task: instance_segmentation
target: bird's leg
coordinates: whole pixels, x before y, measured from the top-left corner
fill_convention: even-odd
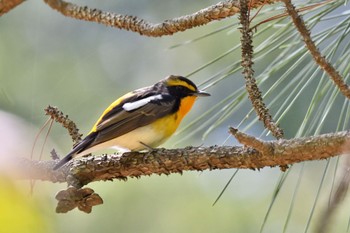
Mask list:
[[[148,149],[149,152],[151,152],[155,150],[156,149],[140,141],[138,142]]]
[[[146,149],[147,147],[148,153],[146,153],[143,159],[143,161],[145,164],[147,160],[150,156],[150,152],[151,154],[154,150],[155,152],[155,148],[152,147],[140,141],[139,140],[140,145],[141,143]]]

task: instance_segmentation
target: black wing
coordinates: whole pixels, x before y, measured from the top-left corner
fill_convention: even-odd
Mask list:
[[[175,98],[169,95],[162,95],[162,99],[152,101],[138,108],[131,111],[126,111],[123,107],[123,105],[119,105],[112,109],[109,114],[102,118],[102,120],[97,124],[96,129],[96,134],[95,139],[86,149],[96,145],[120,136],[132,131],[137,128],[150,124],[158,119],[175,112],[178,108],[180,102]]]

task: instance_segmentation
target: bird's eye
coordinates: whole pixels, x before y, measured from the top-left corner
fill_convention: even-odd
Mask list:
[[[186,91],[186,88],[182,86],[178,86],[176,87],[177,91],[184,92]]]
[[[186,87],[179,85],[177,86],[173,86],[169,88],[170,93],[172,93],[172,95],[177,96],[185,96],[190,95],[188,94],[192,92]]]

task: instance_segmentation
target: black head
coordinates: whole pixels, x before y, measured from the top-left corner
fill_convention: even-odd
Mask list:
[[[205,92],[199,91],[196,85],[190,80],[184,77],[180,76],[170,75],[172,76],[169,76],[165,79],[161,81],[165,87],[166,87],[171,95],[179,97],[194,96],[210,96],[210,94]]]

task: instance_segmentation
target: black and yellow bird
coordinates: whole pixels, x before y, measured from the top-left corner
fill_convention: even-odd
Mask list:
[[[73,158],[91,153],[101,149],[114,147],[123,151],[139,151],[159,146],[167,140],[175,131],[184,117],[192,107],[197,97],[204,96],[210,96],[210,94],[200,91],[193,82],[184,77],[171,75],[151,86],[142,88],[128,93],[113,102],[103,113],[92,128],[90,132],[81,142],[74,146],[70,153],[55,165],[54,170],[58,169]]]

